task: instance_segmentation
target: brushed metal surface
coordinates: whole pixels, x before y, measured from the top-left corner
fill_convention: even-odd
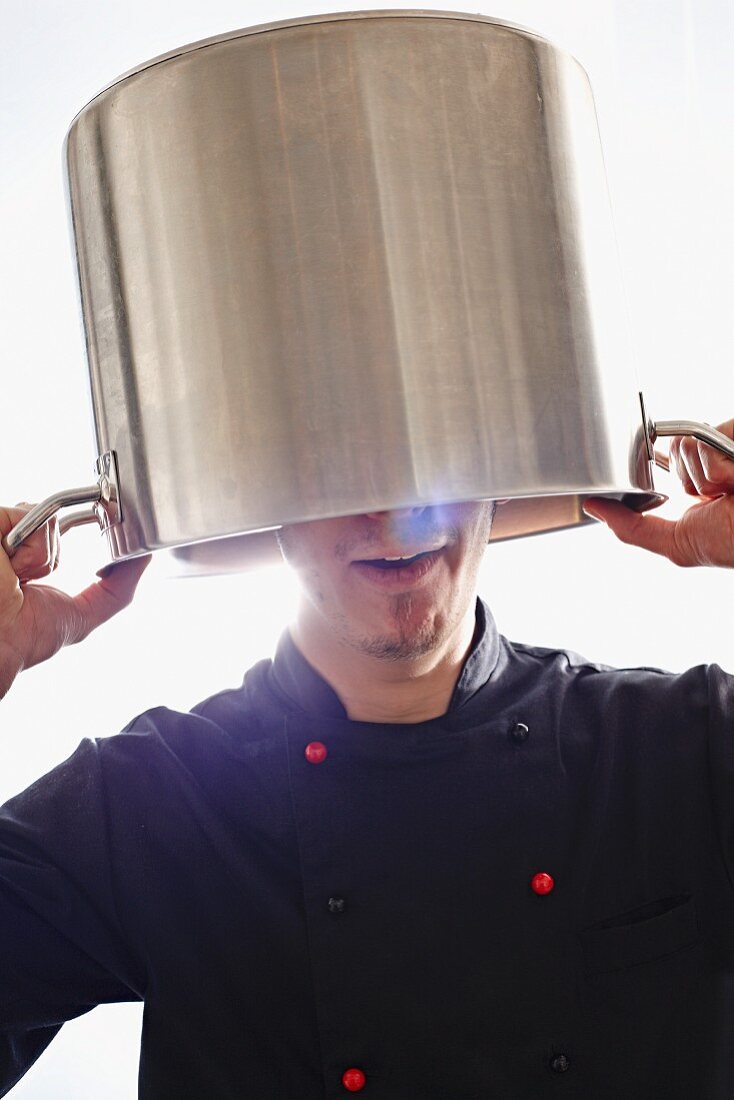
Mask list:
[[[482,498],[512,498],[498,511],[493,537],[508,537],[588,522],[580,505],[585,494],[611,494],[643,510],[663,499],[654,489],[627,338],[617,256],[593,101],[586,74],[572,57],[530,32],[471,14],[380,10],[313,17],[244,30],[173,51],[111,84],[78,114],[67,135],[68,194],[74,231],[98,450],[117,453],[123,521],[108,532],[113,558],[271,528],[284,523],[412,505]],[[223,556],[252,553],[275,540],[272,534],[219,543]],[[182,558],[211,564],[219,551],[212,543],[179,551]]]

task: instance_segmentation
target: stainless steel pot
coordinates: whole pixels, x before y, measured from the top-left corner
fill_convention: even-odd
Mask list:
[[[588,494],[613,496],[642,511],[664,501],[651,479],[655,436],[693,433],[734,456],[732,443],[705,425],[648,420],[627,348],[616,251],[594,106],[586,73],[572,57],[531,32],[480,15],[437,11],[377,10],[306,17],[250,28],[187,46],[146,63],[109,85],[78,114],[67,133],[65,154],[98,449],[96,484],[43,501],[6,539],[8,552],[60,506],[85,500],[95,505],[63,525],[94,518],[106,532],[113,560],[167,547],[203,571],[251,562],[276,547],[272,529],[287,523],[406,506],[485,498],[510,498],[497,515],[493,538],[515,537],[589,522],[580,507]]]

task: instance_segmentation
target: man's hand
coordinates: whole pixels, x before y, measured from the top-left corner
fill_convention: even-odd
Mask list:
[[[708,444],[686,437],[674,437],[670,447],[670,466],[678,474],[686,493],[698,499],[677,521],[665,520],[650,513],[636,513],[616,501],[591,497],[584,504],[584,512],[606,523],[621,541],[661,554],[680,566],[704,565],[734,567],[734,461]],[[717,426],[718,430],[730,438],[734,438],[734,419]]]
[[[81,641],[94,629],[130,603],[141,575],[150,560],[150,555],[115,565],[105,577],[74,597],[47,585],[35,585],[31,582],[49,575],[57,568],[59,557],[59,537],[57,521],[51,520],[29,538],[10,559],[0,547],[0,699],[6,693],[19,671],[50,658],[63,646]],[[0,537],[5,536],[32,506],[23,504],[14,508],[0,507]]]

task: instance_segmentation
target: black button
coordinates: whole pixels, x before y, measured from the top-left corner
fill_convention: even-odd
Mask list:
[[[553,1056],[550,1063],[550,1068],[557,1073],[562,1073],[567,1071],[570,1066],[570,1062],[567,1056],[562,1053],[560,1053]]]
[[[328,908],[331,913],[342,913],[345,909],[346,903],[344,898],[338,897],[330,897],[328,901]]]
[[[514,725],[510,731],[510,740],[517,745],[523,744],[529,736],[529,728],[525,723],[519,722]]]

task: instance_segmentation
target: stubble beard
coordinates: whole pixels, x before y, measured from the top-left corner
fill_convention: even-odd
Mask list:
[[[361,652],[374,658],[389,662],[413,660],[433,651],[437,646],[443,633],[435,614],[418,625],[411,623],[414,610],[414,596],[410,593],[401,593],[391,598],[391,614],[397,629],[396,633],[369,637],[361,636],[351,638],[351,644]]]

